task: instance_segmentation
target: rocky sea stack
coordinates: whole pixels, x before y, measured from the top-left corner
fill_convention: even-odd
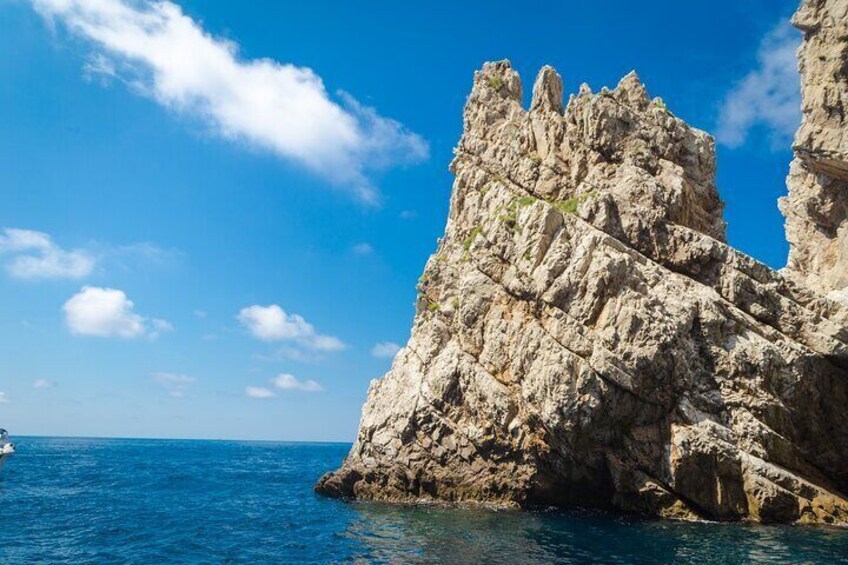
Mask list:
[[[456,176],[445,234],[422,275],[412,336],[385,377],[371,384],[356,441],[342,468],[321,478],[316,490],[334,496],[397,502],[441,501],[525,507],[533,504],[604,507],[674,518],[848,524],[848,142],[848,0],[806,0],[793,20],[806,36],[801,51],[804,122],[797,135],[788,196],[781,202],[792,252],[787,270],[779,273],[728,246],[716,185],[714,139],[676,118],[659,98],[651,99],[635,73],[624,77],[615,89],[592,93],[586,85],[563,106],[563,83],[553,68],[543,68],[536,79],[529,111],[522,108],[522,83],[508,62],[488,63],[477,74],[464,112],[464,132],[451,167]]]

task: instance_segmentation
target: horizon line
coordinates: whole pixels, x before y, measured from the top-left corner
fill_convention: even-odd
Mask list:
[[[227,438],[203,438],[181,437],[149,437],[127,436],[99,436],[77,435],[52,435],[30,434],[10,434],[10,439],[15,440],[19,438],[26,439],[77,439],[100,440],[125,440],[148,441],[197,441],[220,442],[239,442],[262,443],[293,444],[326,444],[339,445],[344,444],[351,445],[354,441],[326,440],[290,440]]]

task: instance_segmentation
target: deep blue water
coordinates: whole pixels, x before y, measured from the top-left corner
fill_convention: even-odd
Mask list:
[[[349,445],[246,442],[17,438],[19,451],[0,473],[0,563],[335,563],[614,563],[848,563],[848,529],[692,524],[646,520],[589,512],[518,512],[407,507],[341,502],[314,495],[312,485],[322,473],[339,465]]]

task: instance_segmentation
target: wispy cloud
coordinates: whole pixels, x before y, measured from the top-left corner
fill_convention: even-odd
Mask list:
[[[800,35],[788,21],[783,21],[762,39],[757,56],[758,66],[750,72],[728,93],[721,108],[716,135],[718,142],[728,147],[735,148],[744,144],[752,130],[758,127],[764,128],[773,148],[787,148],[801,121],[799,79],[795,54],[800,42]]]
[[[134,311],[134,304],[122,290],[107,288],[85,286],[64,304],[63,308],[68,328],[73,334],[94,336],[131,338],[143,336],[156,338],[160,333],[174,329],[167,320],[145,318]]]
[[[15,278],[31,280],[40,279],[78,279],[91,274],[95,264],[95,257],[88,252],[80,249],[66,250],[55,244],[50,235],[46,233],[32,230],[12,228],[4,228],[0,237],[0,253],[11,258],[6,264],[6,271]]]
[[[37,379],[33,384],[33,388],[39,390],[51,388],[55,387],[56,385],[55,381],[44,379]]]
[[[363,242],[356,244],[352,247],[352,251],[355,255],[364,256],[372,255],[374,252],[374,248],[368,243]]]
[[[95,275],[100,271],[117,269],[129,270],[132,264],[163,265],[177,259],[182,254],[176,249],[164,249],[151,242],[144,242],[125,245],[115,245],[96,241],[88,242],[84,247],[67,250],[56,243],[51,235],[45,232],[28,229],[5,227],[0,232],[0,258],[5,259],[5,269],[10,276],[22,280],[35,281],[49,279],[82,279]]]
[[[163,333],[167,333],[173,331],[174,328],[172,323],[167,320],[156,318],[150,319],[150,328],[148,334],[153,340],[158,337]]]
[[[91,248],[91,252],[95,254],[105,262],[112,262],[126,270],[130,263],[141,263],[155,265],[165,265],[178,260],[183,255],[180,251],[172,248],[168,249],[163,248],[152,242],[141,242],[125,245],[114,245],[95,243]]]
[[[196,379],[187,375],[163,372],[157,372],[152,375],[153,380],[162,385],[171,397],[177,398],[181,398],[185,396],[190,386],[196,382]]]
[[[83,64],[83,76],[89,81],[97,80],[104,86],[108,84],[110,80],[118,78],[118,73],[112,60],[100,53],[95,53],[89,57],[87,61]]]
[[[283,373],[275,377],[269,381],[273,389],[284,391],[321,392],[325,390],[317,381],[311,379],[302,381],[290,374]],[[244,390],[249,397],[262,399],[274,397],[278,394],[270,388],[257,386],[249,386]]]
[[[320,392],[325,389],[317,382],[313,380],[300,381],[297,378],[290,374],[280,374],[271,381],[276,388],[283,390],[291,391],[291,390],[307,392]]]
[[[376,202],[379,196],[368,177],[370,171],[392,165],[419,162],[428,156],[428,143],[396,121],[382,117],[373,109],[362,105],[343,91],[336,99],[329,95],[321,78],[310,69],[268,59],[246,60],[240,57],[238,45],[232,41],[214,37],[171,1],[90,0],[31,0],[37,11],[50,21],[59,20],[74,34],[88,41],[96,51],[85,67],[87,77],[97,73],[119,78],[174,112],[200,117],[220,136],[249,143],[301,164],[337,185],[348,187],[366,202]]]
[[[276,396],[274,392],[267,388],[263,387],[247,386],[245,390],[245,394],[249,397],[259,399],[264,399],[271,398]]]
[[[400,351],[401,347],[397,344],[393,342],[379,342],[371,350],[372,356],[380,358],[394,358],[396,354]]]
[[[0,391],[0,404],[6,403],[10,402],[6,393],[2,391]]]
[[[347,347],[339,338],[317,333],[313,325],[307,322],[302,316],[295,314],[287,314],[279,305],[273,304],[268,306],[253,305],[242,309],[237,317],[240,323],[249,330],[254,337],[266,342],[288,341],[311,350],[320,351],[338,351]]]

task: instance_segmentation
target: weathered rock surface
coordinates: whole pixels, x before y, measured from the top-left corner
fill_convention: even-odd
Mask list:
[[[562,107],[562,81],[553,69],[543,68],[535,83],[529,112],[522,107],[522,83],[507,61],[487,64],[477,75],[464,114],[465,127],[452,167],[456,177],[445,236],[424,269],[412,337],[395,359],[391,371],[370,387],[356,442],[341,469],[322,478],[315,489],[334,496],[401,502],[440,501],[520,506],[547,504],[610,507],[674,518],[848,524],[848,323],[847,309],[727,246],[720,199],[714,184],[715,155],[711,137],[674,117],[659,99],[651,99],[635,74],[627,75],[614,90],[594,94],[585,86]]]
[[[799,52],[800,68],[802,75],[802,103],[803,121],[793,145],[796,156],[788,179],[789,195],[780,201],[781,209],[786,217],[786,229],[791,248],[787,272],[801,282],[820,292],[831,293],[832,298],[848,303],[848,114],[848,0],[805,0],[792,22],[804,33],[804,42]]]

